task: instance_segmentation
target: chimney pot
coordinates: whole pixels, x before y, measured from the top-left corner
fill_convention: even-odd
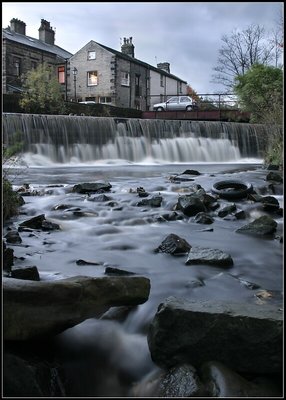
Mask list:
[[[122,53],[134,58],[134,50],[135,48],[133,44],[132,43],[132,37],[128,37],[130,38],[128,39],[124,37],[124,43],[121,47],[121,51]]]
[[[55,41],[55,32],[50,25],[50,22],[47,21],[43,19],[41,19],[41,25],[39,29],[39,39],[48,44],[54,45]]]
[[[13,18],[10,22],[10,29],[16,33],[23,34],[21,35],[26,35],[26,24],[22,21],[16,18]]]

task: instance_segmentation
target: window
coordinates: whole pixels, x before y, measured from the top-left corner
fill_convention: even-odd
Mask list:
[[[127,72],[121,72],[121,85],[126,86],[130,86],[130,74]]]
[[[21,59],[16,57],[13,60],[13,71],[15,76],[19,77],[21,73]]]
[[[111,97],[104,96],[100,96],[99,101],[101,103],[111,103],[112,101]]]
[[[89,71],[91,72],[87,72],[88,82],[88,86],[94,86],[98,85],[98,82],[97,71]]]
[[[35,61],[31,61],[31,69],[34,70],[37,68],[37,62]]]
[[[186,96],[182,96],[181,98],[180,96],[180,101],[181,103],[185,103],[188,102],[189,103],[190,102],[190,98]]]
[[[164,87],[164,75],[161,74],[160,77],[160,86],[163,87]]]
[[[178,103],[179,101],[179,97],[171,97],[168,101],[168,103]]]
[[[135,96],[137,96],[137,97],[141,95],[140,79],[140,75],[137,75],[136,73],[135,78]]]
[[[178,85],[179,93],[182,93],[182,82],[179,82]]]
[[[58,66],[58,81],[60,84],[64,84],[65,82],[65,68],[64,66],[60,66],[59,68]]]
[[[95,60],[96,58],[96,52],[94,51],[88,51],[88,60]]]

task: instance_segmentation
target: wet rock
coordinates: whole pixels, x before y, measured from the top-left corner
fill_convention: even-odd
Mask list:
[[[179,182],[194,181],[194,178],[192,178],[188,176],[181,175],[177,175],[175,176],[171,176],[170,179],[172,182]]]
[[[85,183],[74,185],[72,190],[73,192],[82,193],[94,193],[99,192],[101,193],[110,190],[112,186],[109,182],[105,182],[99,181],[100,182]]]
[[[206,393],[195,368],[185,363],[184,365],[176,366],[166,371],[162,370],[156,370],[147,375],[142,381],[134,386],[131,392],[131,396],[138,397],[163,397],[167,398],[178,397],[196,397],[205,395]]]
[[[174,212],[169,213],[165,213],[156,218],[159,223],[160,222],[171,221],[182,220],[183,218],[183,216],[174,211]]]
[[[240,375],[223,364],[216,361],[210,361],[203,364],[200,368],[200,376],[205,385],[209,397],[222,397],[227,398],[232,397],[236,398],[245,397],[257,397],[261,398],[265,397],[280,396],[281,392],[277,384],[273,384],[273,382],[266,378],[264,378],[264,382],[260,384],[257,384],[247,380]]]
[[[264,211],[278,211],[280,206],[279,205],[279,201],[273,196],[263,196],[255,194],[251,195],[250,195],[249,199],[253,201],[262,203]]]
[[[206,224],[212,224],[214,221],[214,219],[206,213],[202,212],[196,214],[194,221],[197,223]]]
[[[50,221],[44,220],[42,223],[42,230],[47,231],[56,230],[60,230],[60,225],[57,224]]]
[[[275,172],[271,171],[267,174],[266,179],[267,181],[271,180],[272,181],[276,181],[274,182],[282,183],[283,182],[283,178],[280,173]]]
[[[275,164],[269,164],[266,169],[269,170],[279,170],[279,165]]]
[[[144,199],[137,203],[136,205],[139,206],[145,206],[156,207],[160,207],[163,199],[161,196],[155,196],[150,199]]]
[[[278,211],[280,206],[279,207],[279,202],[275,197],[271,196],[265,196],[261,198],[260,201],[263,205],[263,209],[266,211]]]
[[[240,220],[241,219],[245,219],[246,217],[246,212],[244,210],[240,210],[234,213],[235,218]]]
[[[268,186],[268,187],[271,192],[272,193],[276,195],[283,195],[284,193],[284,189],[283,184],[278,184],[270,183]]]
[[[25,227],[33,229],[42,229],[42,224],[44,220],[45,222],[45,215],[43,214],[36,216],[19,224],[19,227]]]
[[[18,232],[19,231],[10,231],[4,236],[7,242],[7,243],[11,243],[16,244],[22,243],[22,240]]]
[[[142,187],[138,187],[136,190],[138,194],[139,197],[148,197],[149,195],[149,193],[145,191],[146,190]]]
[[[29,267],[16,268],[12,269],[11,273],[11,277],[16,279],[20,279],[36,281],[40,281],[40,276],[38,270],[36,266],[27,266]]]
[[[102,265],[102,263],[95,262],[82,260],[83,259],[80,259],[76,261],[76,264],[81,266],[84,265]]]
[[[64,204],[59,204],[55,206],[51,209],[54,210],[65,210],[70,208],[71,206],[72,205]]]
[[[159,305],[158,310],[150,326],[148,334],[148,343],[153,361],[161,368],[169,368],[186,362],[197,368],[205,362],[212,360],[222,362],[239,373],[246,373],[258,375],[264,375],[278,374],[282,372],[283,360],[283,315],[276,306],[268,304],[261,305],[246,303],[233,303],[229,301],[191,301],[170,297],[163,303]]]
[[[23,222],[19,224],[19,226],[18,231],[22,231],[28,229],[37,229],[46,231],[55,230],[59,230],[60,226],[59,225],[47,220],[46,219],[44,214],[41,214]]]
[[[221,266],[225,267],[232,266],[233,262],[232,257],[228,254],[218,249],[205,248],[201,247],[192,247],[189,252],[187,260],[185,264],[187,265],[196,264],[205,264]]]
[[[241,233],[258,235],[260,236],[272,234],[276,231],[277,223],[276,221],[269,216],[265,215],[256,219],[252,222],[241,227],[236,230],[236,232]]]
[[[87,197],[88,202],[89,201],[100,202],[104,202],[112,200],[112,198],[108,196],[104,195],[106,194],[101,194],[101,195],[94,197],[89,197],[91,196]]]
[[[14,264],[14,250],[10,248],[7,247],[4,241],[2,241],[3,257],[3,270],[9,272],[11,271],[11,268]]]
[[[188,253],[192,246],[184,239],[175,234],[169,234],[163,241],[154,251],[157,252],[167,253],[175,255],[183,255],[187,253]]]
[[[222,218],[223,218],[228,215],[232,213],[237,210],[237,208],[235,204],[234,203],[229,205],[228,205],[224,207],[220,210],[218,212],[218,216]]]
[[[194,194],[181,196],[178,199],[178,201],[176,206],[176,210],[180,210],[186,215],[190,217],[195,215],[200,212],[206,212],[207,210],[205,206],[198,195]]]
[[[192,170],[188,169],[186,170],[181,174],[184,175],[182,174],[197,175],[197,176],[200,175],[202,174],[198,171],[196,170]]]
[[[82,276],[78,276],[70,278],[52,281],[42,281],[38,282],[9,278],[3,278],[3,334],[4,340],[25,340],[37,337],[55,335],[68,328],[78,324],[86,319],[99,317],[111,307],[125,305],[129,306],[144,303],[148,298],[150,290],[150,282],[148,278],[138,276],[130,277],[112,277],[94,278]]]
[[[135,273],[128,271],[123,270],[118,268],[112,267],[106,267],[105,272],[106,275],[117,276],[135,275]]]
[[[47,362],[34,357],[23,358],[8,351],[4,351],[3,360],[3,391],[4,397],[10,397],[14,398],[19,397],[33,398],[46,397],[65,396],[64,385],[59,376],[56,366]]]

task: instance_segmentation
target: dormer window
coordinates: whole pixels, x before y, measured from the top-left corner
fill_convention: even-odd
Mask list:
[[[95,60],[96,58],[96,52],[94,51],[88,51],[88,60]]]

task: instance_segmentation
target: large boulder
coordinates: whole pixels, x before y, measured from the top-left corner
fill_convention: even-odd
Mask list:
[[[100,181],[96,182],[90,182],[73,185],[72,192],[75,192],[83,194],[96,193],[100,193],[105,192],[110,190],[112,186],[109,182],[103,181]]]
[[[200,196],[196,194],[192,194],[190,195],[184,195],[179,197],[176,206],[176,210],[178,210],[182,211],[185,215],[190,217],[195,215],[200,212],[206,212],[207,210],[204,204],[201,200]]]
[[[171,233],[163,240],[163,242],[153,251],[158,252],[167,253],[175,255],[183,255],[187,253],[188,253],[192,246],[184,239],[175,234]]]
[[[186,362],[197,368],[203,363],[211,360],[221,362],[239,373],[262,374],[270,374],[281,373],[283,362],[283,315],[277,306],[266,304],[262,305],[212,301],[188,301],[171,297],[160,305],[148,331],[148,343],[153,361],[162,368],[169,368]]]
[[[259,217],[253,221],[237,229],[236,232],[239,233],[255,235],[261,236],[273,234],[276,230],[277,226],[277,222],[274,219],[267,215],[264,215]]]
[[[216,266],[228,267],[233,265],[233,260],[231,256],[227,253],[223,252],[222,250],[216,249],[207,248],[199,247],[193,247],[189,251],[187,260],[185,263],[186,265],[201,264],[218,265]]]
[[[25,340],[42,336],[55,335],[66,329],[78,324],[88,318],[99,317],[111,307],[116,306],[128,306],[142,304],[148,299],[150,288],[150,282],[147,278],[138,276],[108,277],[96,278],[81,276],[53,281],[30,281],[11,278],[3,278],[3,336],[5,340]]]

